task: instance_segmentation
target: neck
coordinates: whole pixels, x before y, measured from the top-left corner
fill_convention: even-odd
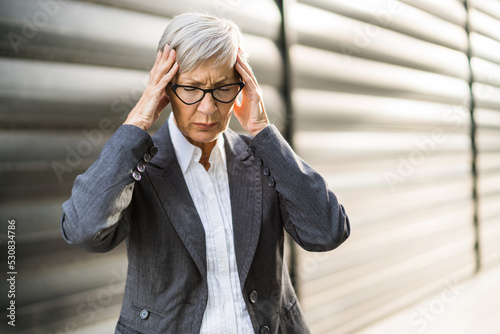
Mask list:
[[[190,143],[194,145],[195,146],[200,148],[202,152],[199,162],[200,163],[204,166],[205,170],[208,171],[210,167],[209,159],[212,151],[216,144],[217,140],[214,140],[210,142],[206,143],[195,142],[189,138],[186,137]]]

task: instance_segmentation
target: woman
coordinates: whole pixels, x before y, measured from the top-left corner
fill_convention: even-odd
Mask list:
[[[240,48],[241,33],[234,23],[211,16],[191,13],[175,17],[165,30],[147,88],[125,122],[110,139],[96,162],[75,181],[71,198],[63,204],[62,232],[66,241],[90,251],[107,252],[126,239],[129,264],[125,295],[115,333],[309,333],[282,257],[285,229],[301,247],[311,251],[325,251],[337,248],[350,234],[349,222],[343,208],[320,175],[298,157],[267,118],[260,87]],[[147,131],[170,102],[173,113],[152,139]],[[249,135],[239,135],[227,128],[232,112]],[[241,103],[236,99],[241,92]]]

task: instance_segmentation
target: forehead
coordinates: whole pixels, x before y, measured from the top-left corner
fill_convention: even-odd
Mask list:
[[[199,66],[188,72],[184,72],[177,75],[177,82],[180,84],[195,84],[208,85],[212,84],[225,83],[230,81],[232,82],[236,76],[236,71],[234,67],[222,66],[217,66],[212,63],[213,62],[209,62]]]

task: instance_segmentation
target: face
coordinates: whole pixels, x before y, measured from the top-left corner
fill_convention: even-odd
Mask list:
[[[167,93],[170,99],[177,126],[186,138],[194,145],[201,147],[205,144],[214,141],[222,132],[226,130],[232,113],[232,109],[234,102],[228,103],[223,103],[215,100],[211,94],[207,93],[202,100],[192,105],[186,105],[180,100],[168,86]],[[233,68],[214,66],[210,61],[202,66],[196,68],[189,72],[177,74],[171,83],[196,87],[206,89],[214,88],[226,84],[234,83],[238,81],[237,73]]]

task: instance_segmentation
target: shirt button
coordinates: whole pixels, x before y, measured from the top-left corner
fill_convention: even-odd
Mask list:
[[[270,174],[270,169],[267,167],[266,166],[263,170],[263,173],[265,176],[269,176]]]
[[[143,158],[144,162],[148,163],[150,162],[152,157],[151,156],[149,153],[145,153],[143,156]]]
[[[269,334],[270,332],[270,330],[268,326],[265,326],[260,329],[260,334]]]
[[[141,172],[141,173],[145,171],[145,167],[146,167],[144,163],[140,162],[139,162],[136,167],[137,169],[137,171]]]
[[[132,174],[132,178],[137,181],[140,181],[142,177],[140,173],[136,171],[135,170]]]
[[[222,227],[219,226],[217,229],[217,231],[222,231]]]
[[[212,195],[211,195],[207,198],[211,201],[214,200],[214,196]]]
[[[273,187],[275,186],[275,181],[273,177],[270,177],[268,180],[268,186]]]
[[[255,304],[258,300],[258,293],[255,291],[251,291],[249,295],[249,299],[252,304]]]
[[[250,155],[254,155],[254,153],[253,149],[249,147],[247,150],[247,151]]]
[[[147,310],[143,309],[140,313],[140,318],[144,320],[148,318],[149,314],[149,312]]]
[[[258,157],[255,159],[257,165],[261,166],[263,163],[262,159]]]

